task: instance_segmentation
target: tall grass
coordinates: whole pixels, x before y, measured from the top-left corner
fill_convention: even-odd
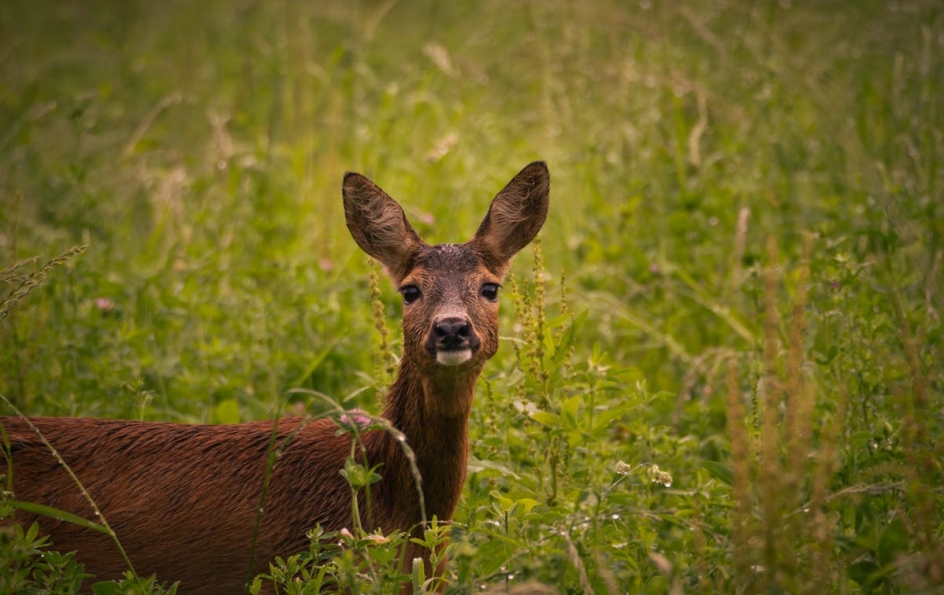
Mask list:
[[[471,235],[488,200],[525,162],[547,159],[553,178],[551,214],[538,251],[519,258],[504,294],[502,350],[485,371],[474,404],[469,482],[452,529],[450,590],[461,593],[536,579],[568,592],[936,592],[944,582],[941,322],[944,219],[942,193],[944,15],[935,2],[484,2],[121,2],[96,5],[13,1],[0,4],[0,256],[0,392],[29,415],[79,415],[224,423],[275,416],[279,411],[323,412],[312,390],[373,412],[400,346],[395,292],[372,274],[344,228],[338,188],[343,170],[361,170],[402,203],[421,234],[433,241],[459,241]],[[80,244],[89,246],[81,256],[55,260]]]

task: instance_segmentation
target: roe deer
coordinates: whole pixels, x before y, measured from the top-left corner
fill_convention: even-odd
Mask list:
[[[351,436],[338,434],[333,420],[279,419],[275,444],[285,446],[272,471],[254,547],[253,537],[274,426],[272,421],[215,426],[68,418],[36,418],[30,420],[82,482],[114,531],[140,576],[155,574],[161,581],[180,581],[180,593],[232,595],[246,590],[247,575],[265,571],[276,556],[286,556],[307,549],[306,531],[318,524],[330,531],[352,526],[351,488],[339,473],[351,451]],[[511,258],[534,238],[547,218],[550,176],[543,161],[528,165],[496,196],[472,240],[462,244],[428,245],[421,240],[396,202],[364,176],[350,172],[343,177],[343,196],[347,225],[358,246],[381,263],[403,297],[403,352],[398,373],[389,391],[383,416],[406,436],[421,476],[426,518],[451,519],[465,482],[468,451],[468,422],[477,376],[498,347],[498,292]],[[0,418],[8,436],[16,500],[40,503],[94,520],[93,509],[51,452],[21,418]],[[378,465],[383,479],[371,488],[366,529],[414,531],[423,518],[417,487],[400,444],[387,431],[371,431],[360,436],[367,465]],[[78,525],[18,511],[16,519],[26,524],[38,519],[44,533],[50,535],[56,550],[78,552],[77,559],[100,580],[119,578],[126,566],[111,538]],[[403,562],[407,572],[414,557],[428,558],[419,546],[410,545]]]

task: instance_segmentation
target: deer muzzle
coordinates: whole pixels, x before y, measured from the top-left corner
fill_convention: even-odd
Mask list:
[[[425,347],[430,354],[435,356],[438,363],[445,366],[457,366],[469,361],[481,345],[468,318],[452,316],[439,319],[434,322],[428,335]]]

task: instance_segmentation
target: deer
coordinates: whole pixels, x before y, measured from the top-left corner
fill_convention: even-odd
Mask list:
[[[226,425],[208,425],[85,418],[0,417],[13,477],[13,491],[17,500],[38,503],[98,522],[97,513],[55,454],[71,469],[114,532],[138,575],[179,582],[179,594],[231,594],[247,591],[247,577],[266,571],[271,561],[307,549],[307,532],[317,525],[330,532],[352,527],[352,489],[340,472],[353,449],[351,433],[339,433],[335,419],[291,417]],[[382,479],[369,490],[366,530],[416,532],[425,519],[451,520],[465,484],[469,447],[468,425],[477,378],[498,348],[498,295],[513,256],[530,243],[542,228],[548,214],[550,177],[545,162],[529,163],[496,195],[472,239],[460,244],[426,244],[412,227],[401,206],[364,175],[350,172],[343,176],[342,192],[346,224],[358,247],[381,264],[402,297],[402,354],[396,375],[386,395],[382,417],[403,436],[416,457],[412,467],[397,436],[388,431],[366,431],[357,438],[364,464],[376,468]],[[128,567],[113,538],[78,524],[18,509],[15,519],[26,526],[36,520],[57,551],[77,551],[77,561],[100,580],[119,578]],[[403,569],[409,573],[416,557],[429,566],[429,551],[411,542],[402,557]],[[268,461],[274,443],[280,450],[274,466]],[[264,501],[259,498],[267,479]]]

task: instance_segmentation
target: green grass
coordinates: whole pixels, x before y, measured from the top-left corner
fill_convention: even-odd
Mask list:
[[[39,3],[14,0],[0,5],[0,312],[0,392],[29,415],[75,415],[192,422],[234,422],[323,407],[301,387],[377,412],[375,387],[388,381],[371,307],[370,268],[344,228],[339,185],[344,170],[364,172],[402,203],[421,235],[434,243],[469,238],[495,192],[529,160],[545,159],[552,173],[551,213],[537,254],[520,255],[503,297],[503,347],[480,380],[473,413],[471,474],[453,528],[450,593],[539,579],[566,592],[929,593],[944,585],[944,374],[941,324],[944,247],[944,13],[936,2],[430,2],[185,2]],[[398,298],[385,279],[379,285],[394,351],[399,351]]]

